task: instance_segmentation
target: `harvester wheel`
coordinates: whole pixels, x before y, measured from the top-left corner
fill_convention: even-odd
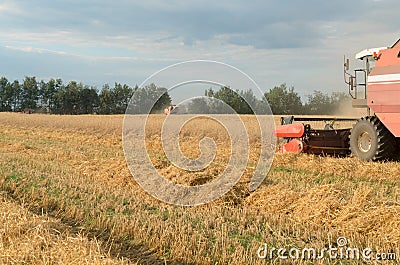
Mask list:
[[[351,131],[350,138],[350,148],[353,155],[360,158],[362,160],[367,161],[371,160],[373,161],[386,159],[392,157],[395,150],[396,142],[395,138],[380,121],[377,117],[373,116],[369,116],[361,119],[354,125]]]

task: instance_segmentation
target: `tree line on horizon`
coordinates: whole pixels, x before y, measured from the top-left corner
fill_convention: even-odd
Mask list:
[[[311,115],[334,115],[344,106],[350,103],[350,96],[344,92],[335,92],[330,95],[317,90],[312,94],[307,96],[307,100],[303,103],[299,94],[295,91],[293,86],[288,88],[286,84],[282,84],[265,92],[261,100],[256,97],[251,89],[245,90],[233,90],[228,87],[222,87],[216,91],[212,89],[205,90],[205,97],[201,97],[191,100],[187,107],[187,113],[231,113],[231,110],[224,106],[221,102],[227,103],[236,113],[243,114],[265,114],[270,113],[267,107],[269,105],[272,113],[276,115],[290,115],[294,114]]]
[[[351,96],[346,92],[334,92],[330,94],[318,90],[314,90],[312,94],[307,95],[306,102],[302,101],[300,96],[295,90],[293,86],[289,88],[284,83],[279,86],[275,86],[263,95],[270,105],[271,109],[274,114],[288,115],[292,114],[315,115],[334,115],[342,110],[347,106],[351,106]]]
[[[15,80],[11,82],[5,77],[0,77],[0,112],[14,112],[28,110],[39,113],[58,114],[124,114],[128,106],[130,107],[129,113],[162,113],[163,109],[171,105],[172,100],[166,88],[159,87],[153,83],[142,88],[137,87],[131,87],[125,84],[115,83],[113,87],[105,83],[100,90],[93,86],[84,85],[80,82],[72,81],[65,83],[60,79],[51,79],[47,81],[37,81],[35,77],[26,76],[22,82]],[[299,94],[295,91],[293,86],[289,88],[284,83],[264,93],[264,97],[260,99],[255,96],[252,90],[233,90],[228,87],[223,87],[215,91],[210,88],[205,91],[205,95],[209,100],[204,97],[193,98],[185,108],[184,113],[222,113],[224,106],[219,103],[223,102],[237,113],[242,114],[264,114],[268,103],[273,114],[281,115],[298,114],[328,115],[333,113],[345,102],[349,100],[349,96],[342,92],[329,94],[314,90],[313,94],[307,96],[307,100],[303,103]],[[135,97],[131,99],[135,92]]]
[[[60,79],[51,79],[46,82],[42,80],[37,82],[36,77],[25,77],[21,83],[17,80],[11,82],[5,77],[0,77],[0,112],[17,112],[27,110],[30,112],[54,114],[124,114],[131,98],[134,92],[138,91],[138,95],[143,94],[142,98],[164,94],[168,90],[157,87],[153,84],[141,89],[136,86],[133,88],[125,84],[115,83],[113,87],[108,84],[104,84],[100,90],[95,87],[82,84],[75,81],[71,81],[66,84]],[[161,111],[165,107],[171,105],[171,98],[166,94],[158,100],[153,108],[152,112]],[[154,95],[147,92],[158,92]]]

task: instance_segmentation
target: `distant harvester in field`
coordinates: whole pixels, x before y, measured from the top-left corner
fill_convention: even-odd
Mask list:
[[[171,112],[175,109],[175,105],[170,105],[169,107],[164,109],[164,114],[167,115],[171,114]]]
[[[32,114],[32,110],[27,108],[25,109],[19,112],[22,114]]]

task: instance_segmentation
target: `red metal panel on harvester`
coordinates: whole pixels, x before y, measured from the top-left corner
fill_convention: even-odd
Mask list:
[[[299,138],[303,136],[304,134],[304,125],[300,123],[293,123],[295,124],[290,124],[286,125],[276,126],[275,131],[275,135],[280,138]]]
[[[298,139],[294,139],[290,141],[282,146],[281,151],[283,153],[299,153],[304,151],[304,145],[302,141]]]
[[[400,39],[393,47],[383,50],[381,50],[377,56],[378,58],[374,67],[368,77],[368,90],[367,97],[368,105],[375,113],[381,121],[394,136],[400,137]]]

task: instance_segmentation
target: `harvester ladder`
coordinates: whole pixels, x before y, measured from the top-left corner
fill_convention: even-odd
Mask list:
[[[353,99],[366,99],[367,93],[367,73],[365,69],[358,69],[354,70],[355,74],[353,78],[353,87],[350,89],[355,91],[354,92],[353,94],[351,90],[350,92],[350,96],[351,95]],[[363,97],[361,98],[359,98],[359,86],[362,90],[363,88]],[[361,78],[361,82],[360,80]]]

